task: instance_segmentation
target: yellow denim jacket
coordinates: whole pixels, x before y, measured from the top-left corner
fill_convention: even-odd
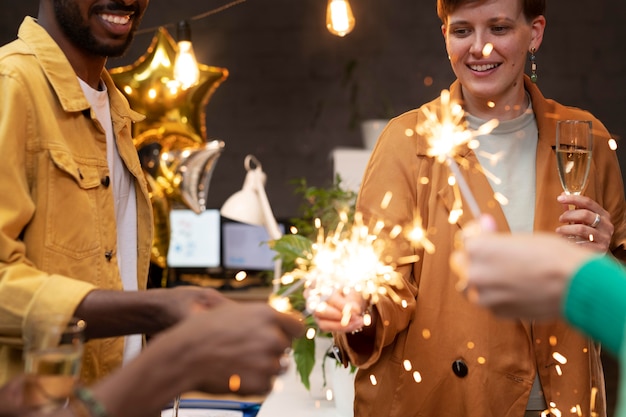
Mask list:
[[[76,74],[62,51],[35,19],[27,17],[20,27],[17,40],[0,48],[0,154],[3,159],[0,172],[0,384],[22,369],[22,330],[34,315],[58,313],[70,317],[88,292],[95,288],[122,289],[116,254],[116,223],[107,162],[105,134],[82,91]],[[138,286],[146,289],[152,235],[152,214],[147,185],[131,135],[131,123],[143,119],[141,115],[131,110],[126,100],[116,88],[108,73],[104,70],[102,76],[109,92],[114,133],[121,158],[134,178],[137,195],[138,253]],[[123,351],[123,338],[89,341],[85,349],[82,376],[87,383],[101,377],[121,364]]]

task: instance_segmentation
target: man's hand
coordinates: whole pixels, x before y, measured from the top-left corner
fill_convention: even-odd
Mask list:
[[[223,303],[233,302],[217,290],[208,288],[203,288],[191,286],[182,286],[168,289],[153,289],[147,291],[147,295],[154,298],[154,302],[158,303],[158,308],[160,312],[158,321],[162,322],[162,328],[166,328],[177,323],[182,320],[195,313],[211,309]]]
[[[488,218],[481,220],[481,227],[463,238],[463,247],[455,251],[451,257],[452,268],[459,276],[464,285],[460,286],[470,301],[487,308],[499,316],[534,319],[547,319],[559,316],[562,296],[572,274],[578,266],[595,253],[557,236],[548,234],[516,234],[512,235],[493,232],[493,221]]]
[[[168,328],[195,313],[211,309],[224,303],[233,302],[216,290],[190,286],[163,289],[153,289],[145,291],[130,291],[94,290],[87,295],[74,314],[87,322],[86,334],[87,338],[94,338],[118,336],[133,334],[146,334],[151,335]]]
[[[265,394],[271,390],[274,377],[286,370],[285,353],[291,346],[292,339],[302,335],[304,328],[302,323],[292,316],[277,312],[266,304],[260,303],[224,303],[211,309],[188,318],[162,336],[169,344],[174,340],[184,341],[184,356],[181,360],[181,366],[186,367],[192,382],[192,388],[214,393],[235,392],[242,395],[257,394]],[[156,342],[162,337],[157,335]]]
[[[23,375],[13,379],[0,388],[0,417],[13,417],[26,416],[28,410],[23,404],[25,384],[25,379]]]

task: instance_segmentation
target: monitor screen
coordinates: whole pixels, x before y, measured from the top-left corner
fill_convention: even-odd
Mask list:
[[[222,239],[223,259],[222,266],[226,269],[232,270],[259,271],[272,270],[274,267],[274,258],[276,254],[267,244],[270,239],[266,229],[262,226],[251,225],[232,221],[223,221],[222,226]],[[279,222],[279,228],[283,234],[286,227]]]
[[[175,268],[215,268],[220,267],[221,257],[221,217],[218,209],[207,209],[199,214],[187,209],[175,209],[170,211],[170,242],[167,259],[168,266]]]

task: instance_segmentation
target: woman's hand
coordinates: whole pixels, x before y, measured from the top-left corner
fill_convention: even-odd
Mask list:
[[[559,217],[559,221],[564,224],[556,229],[557,233],[564,236],[579,236],[586,240],[579,244],[595,251],[604,253],[608,251],[614,230],[614,227],[610,217],[610,213],[593,200],[585,196],[568,195],[563,193],[556,199],[564,205],[564,213]],[[570,210],[570,206],[576,207]]]
[[[344,332],[348,333],[360,331],[364,326],[364,316],[367,306],[367,302],[358,292],[351,292],[347,295],[337,291],[313,312],[313,316],[321,330],[332,332]]]

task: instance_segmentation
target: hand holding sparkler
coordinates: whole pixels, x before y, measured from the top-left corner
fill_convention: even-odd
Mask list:
[[[378,238],[384,226],[382,219],[376,222],[372,231],[364,224],[360,213],[356,213],[354,223],[348,226],[345,213],[333,232],[325,236],[323,229],[317,220],[318,237],[311,249],[299,262],[299,267],[281,277],[281,284],[290,286],[287,290],[272,297],[271,303],[276,307],[281,303],[286,305],[278,307],[283,312],[289,305],[288,296],[297,291],[306,291],[305,305],[308,312],[319,313],[322,322],[335,316],[337,312],[323,313],[332,297],[338,294],[335,300],[345,298],[331,308],[340,309],[342,316],[340,323],[343,327],[355,327],[359,319],[352,320],[351,316],[360,316],[363,302],[355,301],[354,297],[375,304],[381,295],[388,296],[398,303],[403,303],[393,288],[401,289],[403,285],[402,278],[392,265],[386,264],[380,260],[386,242]],[[484,124],[476,131],[467,130],[462,107],[458,104],[450,102],[450,93],[445,89],[441,95],[441,106],[440,115],[425,109],[426,120],[415,127],[415,132],[426,138],[429,144],[428,154],[449,166],[454,180],[451,184],[457,184],[475,218],[480,218],[480,209],[454,158],[455,154],[462,145],[475,149],[479,143],[473,139],[480,135],[489,133],[498,123],[496,119]],[[428,252],[435,251],[420,224],[415,224],[405,237]],[[391,239],[403,232],[404,226],[394,226],[390,234]],[[451,213],[450,221],[455,221],[462,212],[460,206]],[[392,196],[388,193],[381,204],[383,210],[388,204]],[[395,259],[396,263],[407,263]],[[421,220],[418,212],[416,219]]]
[[[315,220],[319,236],[311,249],[299,262],[299,267],[283,276],[280,283],[291,286],[283,292],[275,295],[271,298],[271,304],[282,311],[289,306],[288,297],[298,291],[302,291],[305,298],[305,310],[311,314],[319,313],[322,320],[327,322],[331,320],[338,322],[337,326],[319,326],[325,330],[355,331],[368,324],[363,315],[368,303],[376,303],[381,295],[388,295],[399,302],[399,298],[393,289],[404,287],[401,278],[392,265],[383,264],[381,257],[385,242],[377,238],[383,226],[383,222],[378,222],[376,228],[371,231],[363,223],[361,214],[357,213],[353,224],[347,228],[348,219],[346,213],[340,213],[340,221],[334,231],[325,236],[319,220]]]
[[[318,326],[322,331],[333,332],[346,332],[355,333],[360,331],[365,327],[371,324],[371,316],[368,307],[369,303],[360,293],[352,292],[345,294],[342,292],[335,292],[322,304],[312,313]]]

